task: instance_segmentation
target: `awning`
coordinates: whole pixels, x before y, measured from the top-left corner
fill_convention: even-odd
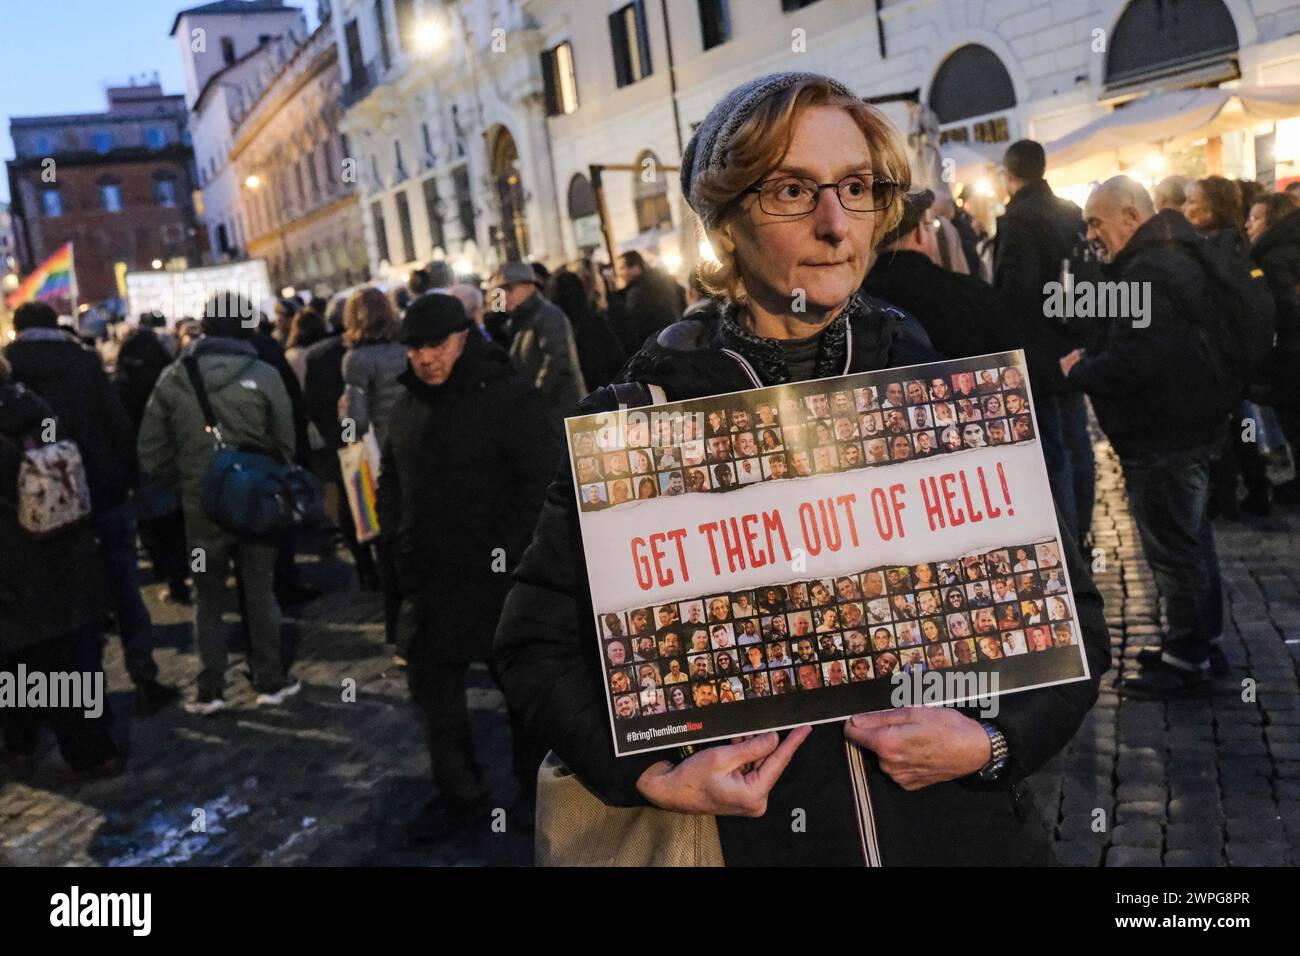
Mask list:
[[[1136,163],[1163,147],[1180,147],[1202,139],[1249,128],[1257,123],[1300,115],[1300,85],[1278,85],[1185,90],[1151,93],[1109,113],[1046,145],[1049,178],[1062,182],[1083,182],[1112,174],[1118,165]]]

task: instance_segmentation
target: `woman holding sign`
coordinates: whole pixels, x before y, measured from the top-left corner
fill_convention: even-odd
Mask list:
[[[522,561],[498,631],[497,652],[507,697],[577,776],[608,803],[715,816],[728,865],[1035,864],[1051,862],[1050,845],[1020,783],[1068,742],[1096,697],[1099,676],[1109,665],[1109,644],[1098,596],[1073,545],[1067,556],[1092,679],[1000,698],[1001,712],[989,726],[955,708],[904,708],[703,747],[691,755],[665,750],[615,758],[572,479],[566,468],[552,486],[532,544]],[[682,160],[682,191],[705,226],[717,258],[701,279],[716,297],[713,305],[668,326],[631,358],[621,374],[625,382],[659,386],[671,401],[938,360],[915,320],[859,293],[876,241],[898,221],[910,173],[894,132],[882,115],[833,79],[802,72],[764,76],[730,91],[696,130]],[[606,387],[581,403],[578,414],[604,413],[620,404]],[[898,668],[897,656],[887,651],[876,659],[877,681]],[[791,693],[788,671],[772,671],[772,694]],[[807,813],[808,832],[791,831],[794,810]],[[994,734],[1009,756],[1000,766],[993,759]]]

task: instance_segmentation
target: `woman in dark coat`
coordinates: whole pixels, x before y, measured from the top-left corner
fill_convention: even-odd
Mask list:
[[[1252,231],[1251,259],[1263,272],[1276,304],[1277,345],[1274,352],[1271,379],[1273,404],[1294,454],[1300,454],[1300,212],[1296,198],[1287,192],[1260,197],[1252,206],[1247,229]],[[1277,489],[1277,499],[1293,503],[1300,500],[1300,479],[1293,479]]]
[[[1237,518],[1240,508],[1257,515],[1267,515],[1271,509],[1271,489],[1257,441],[1244,441],[1241,428],[1231,428],[1226,440],[1223,453],[1212,473],[1213,514],[1217,511],[1229,518]],[[1237,184],[1221,176],[1209,176],[1188,184],[1183,212],[1206,242],[1224,253],[1246,261],[1249,254],[1249,245],[1245,229],[1241,192]],[[1238,473],[1244,481],[1248,495],[1239,505],[1237,498]],[[1247,410],[1243,404],[1238,413],[1239,420],[1246,418]]]
[[[18,476],[24,450],[39,444],[44,425],[56,417],[48,404],[34,393],[8,381],[8,367],[0,357],[0,669],[13,674],[21,663],[30,672],[72,672],[85,669],[82,628],[93,627],[109,604],[93,533],[88,522],[42,539],[32,538],[19,526],[17,504]],[[102,776],[118,772],[123,766],[110,733],[112,720],[102,668],[91,678],[100,681],[102,713],[87,718],[84,708],[7,708],[1,711],[5,750],[11,761],[24,765],[34,758],[41,721],[48,718],[65,762],[80,776]],[[98,633],[83,635],[98,640]]]
[[[553,274],[548,283],[546,296],[567,315],[574,330],[574,337],[584,381],[588,387],[603,385],[613,381],[626,356],[606,313],[592,304],[582,277],[565,268]]]
[[[523,557],[497,633],[497,655],[508,700],[585,784],[609,803],[715,816],[728,865],[1031,864],[1051,862],[1050,844],[1023,782],[1070,740],[1096,697],[1100,675],[1109,666],[1109,643],[1099,597],[1071,540],[1066,549],[1092,679],[1003,697],[994,724],[1009,748],[1008,763],[994,780],[977,779],[977,772],[991,769],[992,733],[970,716],[951,708],[907,708],[727,743],[710,745],[674,763],[659,752],[615,758],[571,473],[565,467],[550,488],[533,543]],[[915,320],[858,295],[874,240],[899,220],[899,197],[890,180],[906,188],[908,165],[885,119],[836,81],[806,73],[760,77],[730,92],[696,131],[682,163],[683,192],[704,223],[721,262],[705,279],[725,305],[674,323],[630,360],[620,376],[629,382],[660,385],[670,401],[934,360],[938,358]],[[749,189],[782,166],[799,167],[817,183],[831,183],[868,163],[875,178],[868,193],[846,192],[850,203],[872,207],[852,213],[828,186],[818,191],[812,209],[778,220]],[[611,409],[617,404],[610,389],[600,389],[582,403],[580,415]],[[806,832],[793,832],[800,816],[809,824]]]
[[[470,323],[458,298],[432,292],[411,304],[403,320],[400,337],[409,357],[408,369],[398,377],[404,390],[391,408],[377,497],[380,522],[392,550],[399,589],[409,608],[415,629],[407,650],[409,688],[426,719],[434,778],[444,806],[431,809],[410,835],[420,841],[484,812],[486,793],[471,747],[464,683],[469,663],[491,660],[493,634],[516,565],[529,541],[559,454],[559,438],[550,428],[542,396],[514,372],[507,353],[468,330]],[[535,783],[537,763],[522,759],[517,769],[526,794]],[[516,754],[529,747],[519,724],[513,726]]]

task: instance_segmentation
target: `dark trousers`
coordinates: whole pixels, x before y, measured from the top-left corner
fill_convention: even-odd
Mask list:
[[[153,564],[156,579],[178,586],[183,584],[189,573],[185,547],[185,528],[183,512],[179,507],[174,513],[141,522],[139,528],[141,541],[148,553]]]
[[[418,635],[407,650],[407,678],[412,699],[421,713],[427,736],[433,780],[443,799],[452,805],[461,806],[486,798],[487,792],[473,746],[466,690],[467,663],[437,661],[433,652],[432,641]],[[535,799],[538,770],[549,748],[534,740],[515,712],[510,710],[512,749],[512,769],[525,801]],[[489,661],[489,672],[500,687],[495,666]]]
[[[1205,446],[1173,452],[1161,452],[1121,458],[1130,506],[1146,557],[1167,610],[1168,629],[1162,644],[1164,661],[1186,669],[1206,668],[1211,643],[1222,633],[1224,613],[1220,571],[1208,509],[1211,471],[1221,443],[1215,442]]]
[[[465,682],[468,669],[468,663],[448,663],[434,660],[428,640],[415,640],[409,650],[407,674],[411,696],[421,713],[427,737],[433,781],[445,802],[454,806],[471,805],[486,798],[487,792],[473,746]]]
[[[1081,538],[1090,533],[1095,500],[1096,466],[1089,428],[1087,399],[1083,392],[1067,392],[1057,397],[1062,440],[1069,466],[1076,524],[1076,538]]]
[[[1238,474],[1243,478],[1248,494],[1257,501],[1266,497],[1270,489],[1266,468],[1260,449],[1262,422],[1254,420],[1254,441],[1243,441],[1244,423],[1246,419],[1246,406],[1242,405],[1233,419],[1212,475],[1213,493],[1220,511],[1232,514],[1238,506]]]
[[[396,567],[391,539],[382,535],[372,542],[378,559],[375,563],[382,589],[384,604],[385,637],[386,643],[397,645],[397,653],[404,653],[406,643],[399,641],[398,623],[400,615],[402,598],[398,584]]]
[[[94,717],[86,717],[84,708],[7,708],[0,712],[0,721],[3,725],[5,749],[11,754],[30,756],[36,751],[41,723],[46,720],[50,723],[63,759],[74,770],[87,770],[99,766],[118,753],[111,735],[112,719],[105,680],[103,690],[102,713]],[[14,674],[19,663],[25,664],[28,673],[39,671],[46,674],[84,671],[77,658],[83,647],[84,634],[75,631],[13,652],[4,659],[4,668]]]
[[[1070,458],[1066,447],[1060,405],[1056,396],[1048,396],[1035,401],[1035,409],[1040,438],[1051,491],[1056,505],[1058,516],[1070,535],[1077,538],[1078,522]]]
[[[118,631],[122,642],[126,668],[135,684],[158,678],[158,669],[152,655],[153,643],[152,622],[142,597],[138,575],[137,519],[134,502],[128,501],[94,516],[94,525],[99,544],[99,551],[116,618]]]

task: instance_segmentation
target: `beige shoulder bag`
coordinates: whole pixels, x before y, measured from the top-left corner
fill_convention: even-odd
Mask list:
[[[535,863],[539,866],[721,867],[724,863],[715,817],[707,814],[684,814],[653,807],[616,807],[603,802],[551,751],[539,769],[536,806]]]

